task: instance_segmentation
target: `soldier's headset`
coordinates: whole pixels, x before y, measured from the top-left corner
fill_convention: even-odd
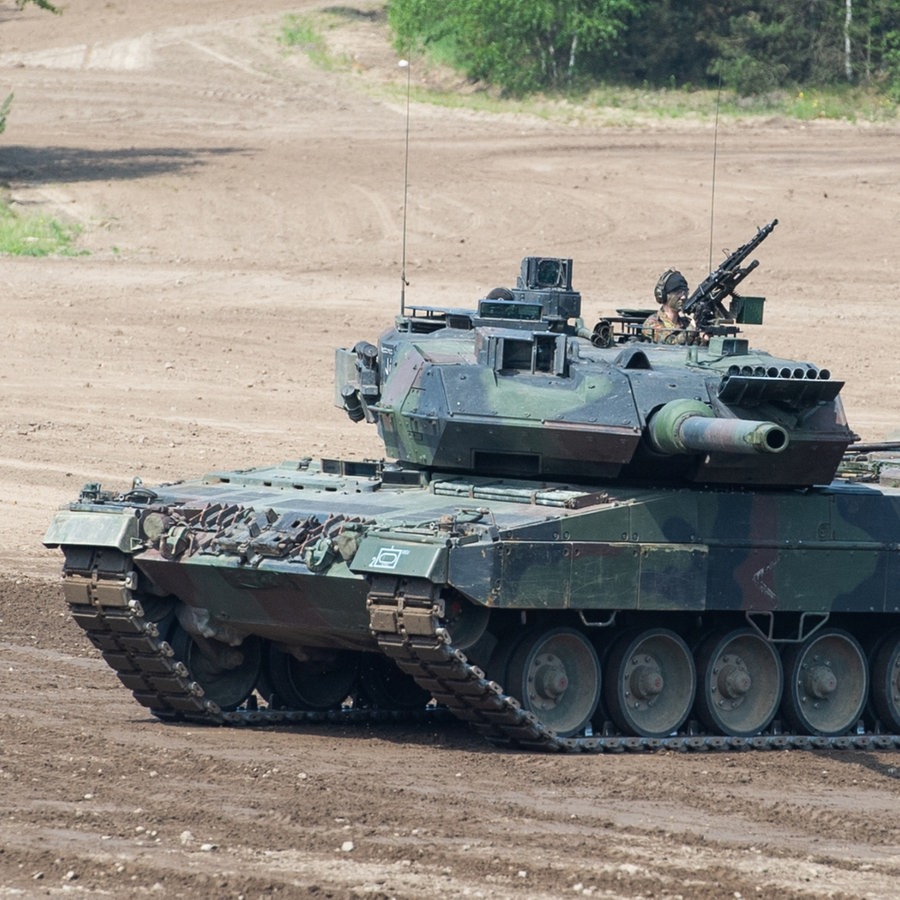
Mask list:
[[[663,304],[666,299],[668,291],[666,286],[671,277],[677,275],[679,281],[684,284],[685,289],[687,286],[686,281],[678,270],[670,268],[665,271],[659,278],[654,289],[654,297],[659,304]]]

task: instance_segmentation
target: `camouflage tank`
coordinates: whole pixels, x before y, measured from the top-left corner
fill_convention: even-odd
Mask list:
[[[900,501],[896,446],[862,446],[847,424],[839,396],[842,384],[825,369],[751,349],[739,326],[762,319],[763,298],[739,297],[734,290],[757,262],[743,263],[778,220],[734,253],[693,292],[686,305],[694,326],[683,345],[653,344],[641,334],[644,311],[624,310],[587,328],[568,258],[527,257],[514,288],[496,289],[469,309],[406,307],[379,340],[336,350],[335,402],[354,420],[376,426],[390,460],[301,459],[266,468],[213,472],[198,480],[111,493],[92,483],[52,521],[44,542],[64,553],[64,592],[73,616],[137,700],[161,719],[243,724],[364,719],[448,710],[496,744],[548,750],[616,750],[655,747],[900,747]]]

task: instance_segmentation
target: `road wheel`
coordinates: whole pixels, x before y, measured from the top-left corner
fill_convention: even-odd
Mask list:
[[[826,629],[815,633],[801,644],[789,646],[784,652],[785,689],[782,707],[783,716],[789,727],[803,734],[834,736],[844,734],[856,724],[862,713],[868,693],[868,671],[866,657],[856,639],[846,632],[836,629]]]
[[[242,704],[254,690],[260,675],[262,663],[262,645],[259,639],[253,636],[246,638],[237,648],[209,640],[200,643],[180,625],[175,625],[169,640],[175,658],[184,663],[188,670],[190,679],[197,682],[203,689],[206,699],[213,701],[223,710],[233,710]]]
[[[781,700],[783,684],[781,658],[774,646],[753,629],[748,627],[729,631],[716,632],[704,641],[697,655],[698,685],[696,703],[697,715],[706,726],[716,733],[731,736],[752,736],[760,733],[768,726],[778,709]]]
[[[601,682],[601,670],[597,654],[588,638],[578,631],[567,626],[547,630],[536,630],[526,633],[518,643],[508,663],[505,689],[540,720],[544,726],[562,736],[574,735],[583,729],[591,719],[600,696]]]
[[[626,733],[646,737],[663,737],[674,733],[685,721],[693,705],[696,688],[696,678],[693,657],[684,640],[673,631],[661,627],[644,631],[629,631],[620,636],[614,644],[609,657],[606,673],[606,697],[607,707],[615,723]]]

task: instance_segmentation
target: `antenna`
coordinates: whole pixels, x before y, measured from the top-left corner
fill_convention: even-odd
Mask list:
[[[405,289],[408,284],[406,276],[406,253],[407,231],[409,146],[410,124],[410,85],[411,67],[408,60],[402,59],[398,63],[398,68],[405,68],[407,74],[406,97],[405,155],[404,162],[403,197],[402,230],[401,273],[400,310],[401,315],[405,315]]]
[[[713,251],[712,252],[715,201],[716,175],[717,151],[717,144],[719,111],[722,83],[722,78],[720,73],[716,99],[716,107],[714,133],[713,164],[712,177],[712,191],[710,211],[709,259],[709,271],[713,271],[712,261]]]

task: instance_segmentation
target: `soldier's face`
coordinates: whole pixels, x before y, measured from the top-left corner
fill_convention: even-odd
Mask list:
[[[667,296],[667,305],[674,310],[679,312],[683,309],[687,296],[687,292],[684,288],[680,290],[669,292]]]

